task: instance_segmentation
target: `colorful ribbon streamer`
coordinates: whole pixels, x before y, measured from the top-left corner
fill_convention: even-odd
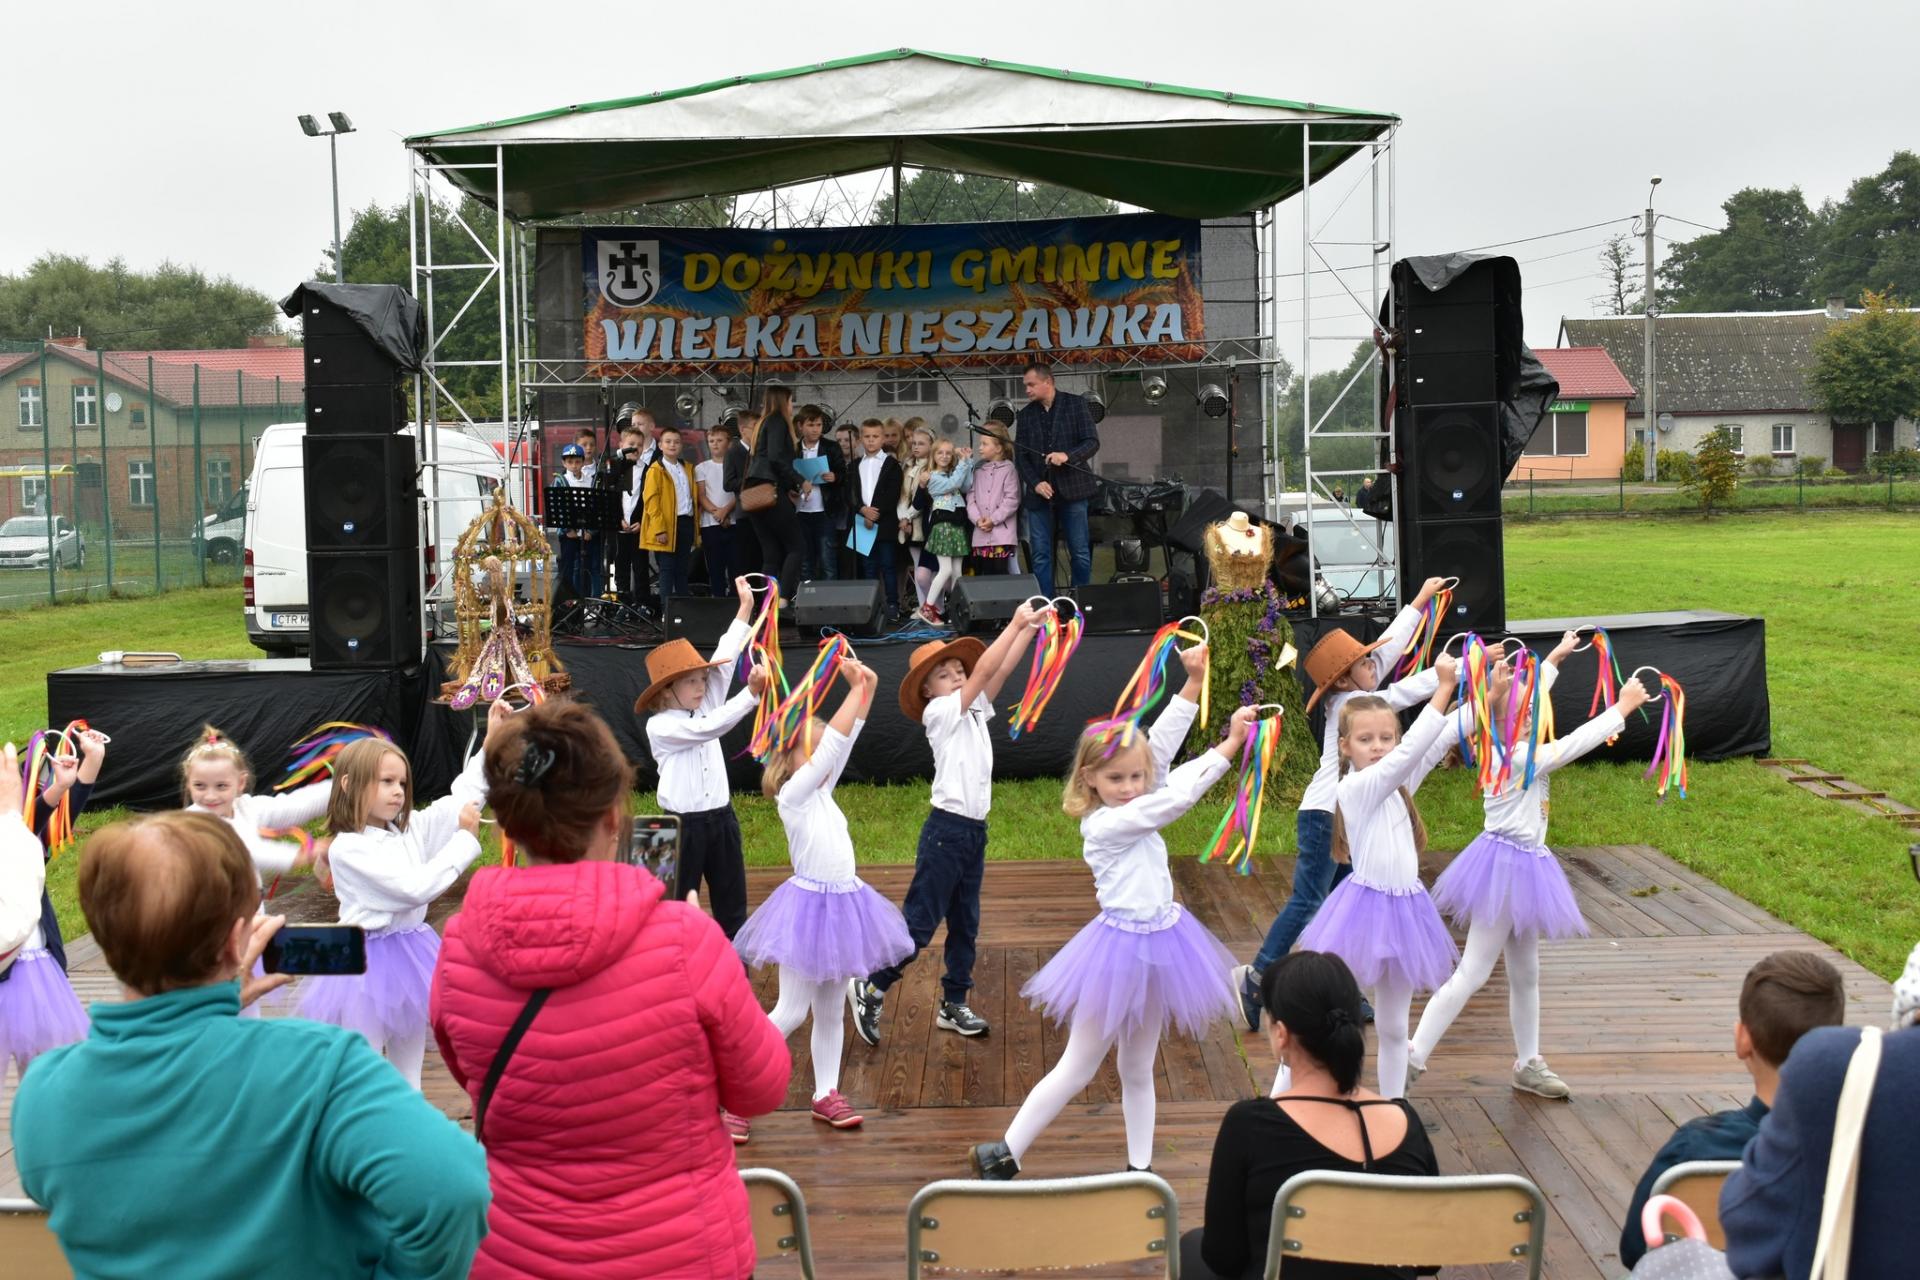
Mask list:
[[[835,632],[824,639],[814,660],[807,671],[778,702],[771,714],[757,718],[748,749],[753,758],[764,763],[774,752],[787,750],[797,741],[802,741],[810,753],[812,746],[812,725],[842,664],[853,656],[851,642],[842,634]]]
[[[1623,681],[1611,640],[1604,628],[1595,626],[1591,641],[1576,653],[1590,647],[1594,651],[1597,665],[1596,685],[1588,713],[1590,719],[1617,702],[1619,686]],[[1608,738],[1609,746],[1618,740],[1618,735]]]
[[[1454,593],[1452,587],[1443,585],[1422,608],[1413,633],[1394,670],[1393,680],[1397,681],[1417,673],[1430,665],[1435,645],[1446,618],[1450,615]],[[1458,578],[1447,580],[1458,586]]]
[[[1164,699],[1169,685],[1168,669],[1178,653],[1181,639],[1205,645],[1209,642],[1206,625],[1200,618],[1191,615],[1161,626],[1151,640],[1146,654],[1123,690],[1110,717],[1096,720],[1089,724],[1087,734],[1106,739],[1108,756],[1121,747],[1130,745],[1148,714]],[[1203,674],[1199,711],[1200,722],[1206,723],[1210,701],[1210,654]],[[1183,624],[1189,621],[1199,622],[1200,632],[1185,630]]]
[[[1232,803],[1199,859],[1203,864],[1221,856],[1235,872],[1242,875],[1251,874],[1251,859],[1260,824],[1265,796],[1265,784],[1282,737],[1281,729],[1284,710],[1277,704],[1262,704],[1258,709],[1274,708],[1274,715],[1256,721],[1250,728],[1241,754],[1240,771]]]
[[[759,697],[751,733],[749,751],[755,759],[765,760],[759,745],[771,741],[781,705],[791,692],[784,673],[779,634],[779,596],[776,578],[763,574],[742,575],[750,580],[758,579],[766,584],[766,597],[761,609],[751,624],[749,637],[741,659],[749,668],[753,665],[765,665],[769,672],[769,678]]]
[[[1024,731],[1034,728],[1057,690],[1067,664],[1081,642],[1085,624],[1084,617],[1076,606],[1064,621],[1057,600],[1045,601],[1040,626],[1041,633],[1035,642],[1029,675],[1023,694],[1009,718],[1009,737],[1017,740]]]
[[[371,738],[391,742],[391,736],[379,728],[341,721],[323,723],[290,747],[291,760],[281,781],[275,784],[275,791],[284,791],[304,786],[331,775],[333,763],[342,749],[351,742]]]
[[[1640,668],[1658,674],[1660,693],[1649,699],[1662,704],[1658,736],[1653,757],[1644,778],[1658,778],[1657,795],[1663,801],[1670,787],[1676,789],[1683,800],[1687,797],[1688,767],[1685,755],[1684,723],[1685,695],[1682,686],[1672,677],[1651,667]]]

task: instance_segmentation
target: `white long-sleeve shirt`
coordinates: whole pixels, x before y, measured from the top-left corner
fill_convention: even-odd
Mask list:
[[[1523,787],[1528,753],[1524,746],[1511,767],[1509,784],[1498,793],[1483,798],[1484,830],[1537,852],[1545,850],[1550,808],[1550,773],[1579,758],[1624,729],[1624,719],[1615,708],[1609,708],[1565,737],[1541,746],[1535,756],[1533,785]],[[1549,694],[1558,674],[1556,667],[1543,663],[1542,698]]]
[[[1094,876],[1097,901],[1103,912],[1123,920],[1144,925],[1161,924],[1175,900],[1167,850],[1159,831],[1186,813],[1229,769],[1227,758],[1212,750],[1168,773],[1167,765],[1190,729],[1198,705],[1178,697],[1161,714],[1148,735],[1156,788],[1120,806],[1103,806],[1082,818],[1083,856]]]
[[[226,819],[246,847],[255,867],[257,878],[282,874],[291,868],[300,851],[300,844],[290,840],[276,839],[263,835],[263,831],[290,830],[325,816],[331,793],[331,778],[283,794],[242,795],[234,801],[232,817]],[[187,812],[209,813],[204,806],[188,805]]]
[[[414,812],[405,831],[391,825],[336,835],[329,850],[340,923],[360,925],[369,931],[399,931],[423,924],[430,904],[481,854],[479,839],[459,826],[459,813],[468,802],[484,805],[488,794],[483,769],[484,753],[476,753],[453,783],[450,795]]]
[[[1350,698],[1362,694],[1359,690],[1329,692],[1318,704],[1324,708],[1323,750],[1318,768],[1303,793],[1298,809],[1332,811],[1335,801],[1335,785],[1339,777],[1338,729],[1340,708]],[[1409,605],[1398,613],[1383,634],[1383,643],[1362,661],[1372,663],[1381,677],[1390,672],[1406,649],[1420,616],[1419,610]],[[1437,684],[1437,675],[1429,668],[1399,682],[1372,691],[1374,695],[1383,697],[1397,712],[1430,699]]]
[[[962,691],[957,692],[927,701],[921,720],[933,754],[934,770],[931,792],[931,807],[978,821],[985,821],[990,808],[993,753],[987,722],[996,714],[990,698],[981,692],[970,707],[961,708]]]
[[[1392,752],[1368,768],[1351,770],[1337,782],[1336,800],[1351,859],[1354,879],[1365,886],[1394,893],[1407,893],[1419,886],[1418,860],[1408,808],[1399,788],[1413,793],[1446,752],[1459,721],[1427,707]]]
[[[0,815],[0,972],[8,968],[21,951],[43,948],[45,943],[41,927],[41,903],[45,880],[45,855],[41,843],[28,828],[20,812],[11,809]]]
[[[735,663],[751,634],[750,624],[735,618],[710,655],[710,662],[720,664],[709,669],[701,700],[695,710],[664,709],[653,712],[647,722],[648,743],[659,773],[658,801],[670,813],[694,813],[729,806],[730,793],[724,752],[719,740],[752,710],[758,698],[745,686],[730,699],[727,695]]]
[[[856,721],[847,735],[827,728],[816,743],[811,759],[792,774],[776,795],[776,806],[785,829],[793,871],[797,876],[829,884],[848,882],[856,877],[855,853],[846,819],[833,798],[833,790],[850,758],[852,745],[864,726],[864,719]]]

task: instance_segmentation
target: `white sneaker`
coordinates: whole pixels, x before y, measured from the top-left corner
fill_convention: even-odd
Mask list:
[[[1535,1094],[1544,1098],[1558,1100],[1570,1098],[1571,1089],[1547,1064],[1542,1058],[1536,1057],[1515,1070],[1513,1076],[1513,1087],[1518,1090]]]
[[[1426,1067],[1409,1060],[1405,1087],[1407,1092],[1411,1092],[1412,1088],[1427,1071]]]

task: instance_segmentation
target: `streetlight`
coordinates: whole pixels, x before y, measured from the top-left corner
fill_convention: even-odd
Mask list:
[[[1643,451],[1643,480],[1649,484],[1657,480],[1657,372],[1656,323],[1658,312],[1654,290],[1655,214],[1653,206],[1654,194],[1663,179],[1658,175],[1652,175],[1644,218],[1643,340],[1644,344],[1642,401],[1645,444]]]
[[[326,113],[331,129],[323,129],[313,115],[303,114],[297,117],[304,134],[311,137],[327,137],[329,141],[332,177],[334,236],[334,258],[336,283],[345,283],[341,234],[337,155],[337,139],[339,135],[357,131],[348,117],[344,112],[335,111]]]

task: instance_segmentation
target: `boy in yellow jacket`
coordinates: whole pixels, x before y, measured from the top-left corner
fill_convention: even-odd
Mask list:
[[[697,542],[696,485],[693,463],[682,458],[682,442],[679,430],[668,425],[658,433],[658,455],[646,472],[643,489],[639,542],[641,549],[652,554],[663,604],[667,597],[689,594],[687,566]]]

